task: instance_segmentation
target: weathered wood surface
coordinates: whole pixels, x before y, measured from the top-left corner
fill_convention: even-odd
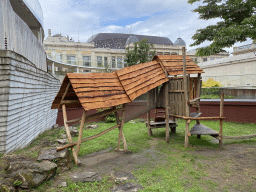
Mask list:
[[[208,127],[205,126],[201,124],[195,124],[190,131],[190,134],[193,135],[219,135],[219,133],[217,131],[213,130]]]
[[[141,64],[121,69],[117,71],[116,72],[127,94],[131,100],[133,100],[139,96],[160,85],[166,82],[168,82],[168,78],[166,76],[159,63],[155,61],[151,61],[151,62]]]
[[[162,63],[169,75],[182,75],[183,73],[183,62],[182,55],[157,55],[152,59],[154,60]],[[193,60],[188,56],[185,57],[186,65],[186,70],[187,70],[186,74],[201,73],[203,73],[203,71],[195,62],[194,64]]]
[[[166,121],[158,122],[150,121],[149,125],[150,125],[151,128],[165,128],[166,126]],[[175,124],[177,123],[171,120],[169,120],[169,127],[176,127],[179,125]],[[146,126],[148,126],[148,122],[146,122]]]

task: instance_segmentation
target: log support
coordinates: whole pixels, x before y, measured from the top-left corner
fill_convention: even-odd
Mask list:
[[[166,83],[165,84],[165,112],[166,128],[166,142],[169,143],[169,98],[168,91],[169,87],[168,89],[169,82],[168,82]]]

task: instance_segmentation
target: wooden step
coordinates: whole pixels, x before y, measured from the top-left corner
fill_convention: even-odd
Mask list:
[[[213,130],[208,127],[205,126],[201,124],[195,124],[190,131],[190,134],[193,135],[213,135],[217,136],[220,134],[217,131]]]
[[[166,122],[164,121],[159,122],[151,121],[150,122],[150,127],[153,128],[165,128],[166,126]],[[177,122],[174,122],[171,120],[169,120],[169,127],[172,128],[179,126],[175,123]],[[146,125],[147,127],[147,123],[146,121]]]

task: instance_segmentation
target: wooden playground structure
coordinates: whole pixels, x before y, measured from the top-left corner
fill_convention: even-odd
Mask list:
[[[128,151],[126,140],[123,131],[123,127],[124,123],[147,113],[147,124],[149,136],[151,136],[153,128],[165,126],[166,130],[166,142],[169,142],[169,128],[172,132],[176,132],[176,118],[181,118],[186,121],[185,142],[185,147],[188,147],[189,141],[189,136],[196,135],[199,139],[201,135],[211,135],[219,140],[220,147],[222,147],[222,134],[223,108],[223,94],[221,98],[220,117],[200,117],[200,106],[199,106],[201,86],[201,74],[204,71],[187,56],[185,56],[185,48],[183,48],[183,55],[163,55],[155,56],[152,61],[121,69],[111,73],[96,73],[84,74],[68,73],[64,79],[61,87],[52,105],[52,109],[62,108],[64,123],[69,144],[56,149],[61,150],[70,147],[72,150],[75,163],[79,164],[78,156],[81,144],[86,141],[96,138],[116,128],[120,129],[116,151]],[[116,125],[100,133],[90,137],[82,138],[84,124],[89,121],[109,114],[114,112],[116,119]],[[147,104],[139,107],[134,111],[127,110],[126,104],[131,102],[135,99],[143,94],[147,94]],[[68,120],[66,108],[84,107],[82,118],[72,120]],[[164,109],[165,113],[164,122],[150,122],[150,111],[153,109],[160,109]],[[220,131],[218,132],[211,129],[200,124],[200,120],[207,119],[220,119]],[[73,142],[70,132],[68,123],[79,122],[81,123],[77,142]],[[86,112],[92,109],[104,109],[106,110],[87,116]],[[190,107],[195,107],[198,112],[190,114]],[[196,119],[196,123],[190,131],[189,124]],[[122,139],[124,149],[120,149],[120,143]],[[196,73],[196,77],[189,76]],[[159,85],[161,88],[159,92]],[[76,149],[73,147],[77,145]]]

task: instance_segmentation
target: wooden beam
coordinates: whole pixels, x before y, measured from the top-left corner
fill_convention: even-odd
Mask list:
[[[201,73],[198,73],[197,82],[196,97],[198,97],[198,99],[201,95],[200,96],[201,92]],[[196,111],[199,115],[200,111],[200,105],[199,104],[200,100],[198,100],[197,103],[198,104],[196,110]],[[201,121],[197,120],[197,124],[200,124],[200,122]]]
[[[221,119],[225,119],[225,117],[183,117],[183,119],[188,120],[206,120]]]
[[[80,101],[78,100],[64,100],[59,104],[65,104],[76,103],[80,103]]]
[[[188,102],[188,84],[187,80],[186,65],[186,64],[185,47],[182,47],[182,51],[183,65],[183,77],[184,91],[185,89],[184,96],[185,113],[186,118],[187,117],[189,117],[189,106],[187,102]],[[189,135],[188,137],[189,131],[189,123],[190,122],[186,121],[185,138],[185,142],[184,146],[185,148],[188,147],[189,143]]]
[[[77,147],[77,151],[76,152],[78,156],[79,153],[81,142],[83,131],[83,129],[85,121],[87,111],[84,111],[82,116],[80,128],[79,133],[78,141],[77,144],[78,142]]]
[[[65,97],[71,84],[71,82],[69,82],[64,93],[58,106],[59,109],[61,105],[61,104]]]
[[[117,109],[113,108],[111,109],[105,110],[101,112],[90,115],[86,117],[85,121],[87,121],[95,119],[100,117],[105,116],[112,113],[117,111],[124,110],[123,108]]]
[[[223,138],[222,132],[223,124],[223,119],[220,119],[219,130],[219,138],[220,136],[219,143],[219,148],[222,148],[223,146],[222,138]],[[222,91],[221,96],[220,111],[220,117],[224,118],[223,117],[223,113],[224,103],[224,94]]]
[[[120,127],[120,125],[116,125],[112,127],[106,130],[105,130],[98,134],[82,139],[81,143],[85,142],[98,137],[105,134],[106,133],[116,128]],[[73,146],[77,145],[77,142],[75,142],[61,147],[57,147],[57,151],[59,151],[69,147],[73,147]]]
[[[147,123],[148,132],[148,136],[152,136],[152,131],[150,125],[150,110],[147,114],[147,121],[148,125]],[[148,109],[150,105],[149,101],[150,103],[149,91],[147,94],[147,107]],[[157,108],[156,111],[157,113]],[[155,115],[156,117],[156,112]]]
[[[169,87],[169,82],[167,82],[163,85],[165,85],[165,110],[166,116],[165,114],[166,126],[166,142],[169,143],[169,95],[168,93],[169,89],[168,91]]]
[[[70,144],[74,143],[72,141],[72,139],[68,125],[66,124],[67,120],[66,108],[65,103],[63,106],[62,104],[63,116],[64,120],[64,124],[66,131],[67,136]],[[73,146],[72,148],[73,156],[76,164],[80,163],[78,161],[78,157],[74,148]]]
[[[67,124],[70,123],[76,122],[81,120],[81,118],[76,118],[78,119],[74,119],[72,120],[66,121]]]

